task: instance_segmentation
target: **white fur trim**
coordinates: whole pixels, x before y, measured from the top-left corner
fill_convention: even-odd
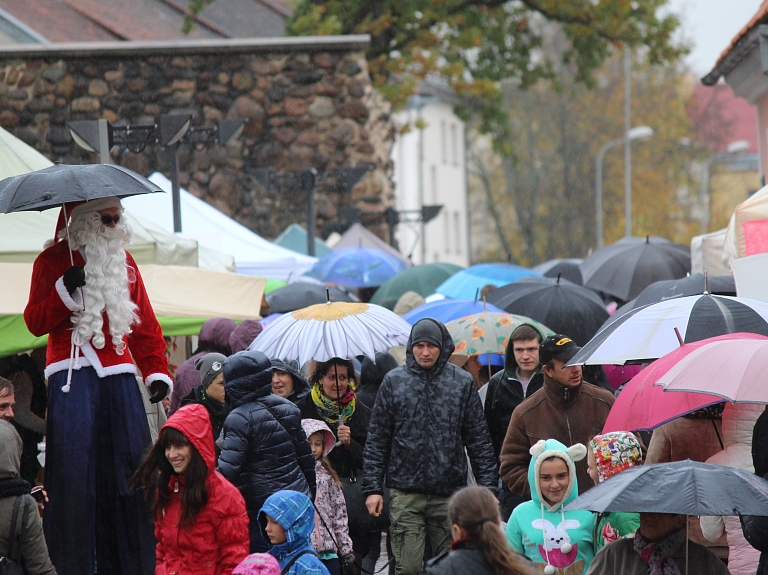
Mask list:
[[[55,288],[62,301],[69,310],[73,312],[81,311],[83,308],[82,294],[80,289],[76,289],[74,294],[70,295],[64,284],[63,277],[62,275],[55,283]]]
[[[538,458],[540,454],[544,452],[545,448],[545,440],[540,440],[530,448],[529,452],[534,458]]]
[[[573,490],[576,476],[576,470],[574,462],[570,457],[567,451],[556,449],[549,449],[541,452],[534,462],[534,481],[536,492],[542,504],[546,507],[548,511],[553,512],[562,506],[568,498]],[[569,472],[569,483],[561,501],[553,506],[546,502],[542,495],[538,479],[541,465],[544,461],[553,457],[557,457],[563,460],[568,468]],[[534,447],[540,443],[545,443],[541,439]]]
[[[566,449],[568,454],[574,462],[583,460],[587,454],[587,449],[582,443],[578,443]]]
[[[68,370],[70,362],[69,358],[53,363],[47,366],[44,371],[45,378],[48,379],[51,375],[60,371]],[[91,365],[89,360],[81,355],[77,364],[73,366],[73,370],[78,370],[82,367],[87,367]]]
[[[153,373],[146,377],[144,381],[145,385],[149,388],[152,382],[159,380],[165,382],[168,386],[168,392],[167,397],[170,397],[173,390],[173,382],[171,378],[165,374],[159,373]]]
[[[111,208],[123,209],[120,199],[117,197],[114,196],[110,197],[104,197],[88,201],[73,208],[70,213],[70,218],[74,218],[83,213],[96,212],[106,209]]]
[[[90,362],[99,377],[103,378],[108,376],[126,373],[137,374],[137,367],[132,363],[122,363],[110,366],[104,367],[91,343],[87,341],[81,348],[82,353]]]

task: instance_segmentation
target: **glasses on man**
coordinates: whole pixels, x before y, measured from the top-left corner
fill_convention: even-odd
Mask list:
[[[101,222],[105,225],[118,224],[120,220],[120,214],[112,216],[108,215],[101,215]]]

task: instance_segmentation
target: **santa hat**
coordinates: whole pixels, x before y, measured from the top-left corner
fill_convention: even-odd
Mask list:
[[[80,214],[90,212],[96,212],[110,208],[116,208],[122,210],[123,208],[119,198],[115,196],[100,198],[89,201],[78,201],[68,202],[63,205],[59,213],[53,242],[58,241],[60,231],[64,229],[67,224],[68,219],[73,218]]]

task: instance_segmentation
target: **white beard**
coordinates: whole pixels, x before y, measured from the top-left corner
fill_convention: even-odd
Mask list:
[[[85,268],[86,285],[82,287],[84,310],[72,313],[71,320],[82,342],[91,342],[94,347],[102,350],[106,344],[103,329],[103,312],[107,314],[112,344],[119,355],[124,353],[126,345],[122,338],[131,333],[131,326],[139,321],[136,304],[130,298],[129,283],[136,281],[135,271],[127,266],[125,247],[132,239],[132,230],[124,221],[111,228],[102,224],[98,213],[84,213],[74,218],[69,227],[70,248],[74,250],[83,247],[86,261]],[[66,230],[62,230],[59,237],[66,237]]]

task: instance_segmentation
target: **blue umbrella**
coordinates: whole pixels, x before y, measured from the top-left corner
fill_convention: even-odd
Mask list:
[[[476,297],[478,290],[490,284],[499,287],[509,284],[525,276],[541,277],[540,273],[513,264],[496,263],[492,264],[479,264],[458,272],[437,287],[436,292],[454,299],[472,299]]]
[[[485,311],[499,313],[506,313],[505,311],[490,304],[485,304],[481,301],[447,299],[424,304],[410,311],[402,317],[404,320],[412,325],[421,319],[428,317],[435,319],[445,324],[453,320],[458,319]]]
[[[332,283],[352,287],[374,287],[379,286],[405,269],[406,265],[394,256],[380,250],[372,248],[343,248],[332,252],[322,257],[305,275],[327,283]]]

